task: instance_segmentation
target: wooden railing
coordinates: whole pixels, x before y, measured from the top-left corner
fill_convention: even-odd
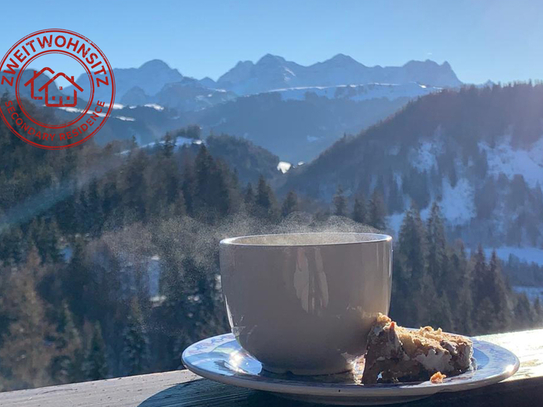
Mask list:
[[[312,405],[282,399],[266,393],[229,386],[209,381],[185,370],[81,383],[4,393],[0,393],[0,407],[171,407],[236,406],[267,407],[274,406],[287,407]],[[512,351],[519,357],[521,364],[519,371],[512,377],[503,382],[483,388],[457,393],[442,393],[421,401],[405,404],[411,407],[426,406],[457,406],[468,407],[477,406],[506,407],[527,406],[543,406],[543,329],[538,330],[483,336],[479,338],[502,346]]]

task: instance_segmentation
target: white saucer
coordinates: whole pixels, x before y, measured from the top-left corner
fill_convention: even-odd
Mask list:
[[[486,342],[473,339],[474,349],[475,368],[461,375],[444,379],[443,383],[433,384],[428,381],[418,383],[364,386],[360,384],[362,365],[353,372],[326,376],[295,376],[290,374],[280,375],[263,371],[261,363],[244,351],[237,342],[232,334],[225,334],[203,340],[192,345],[184,351],[182,358],[186,367],[193,372],[208,379],[231,385],[276,393],[279,396],[311,402],[332,404],[355,405],[390,404],[423,398],[444,391],[454,392],[477,388],[498,382],[514,374],[519,369],[519,360],[513,353],[499,346]]]

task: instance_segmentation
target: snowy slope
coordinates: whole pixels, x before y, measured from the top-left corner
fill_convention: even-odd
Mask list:
[[[479,147],[487,153],[487,157],[489,168],[489,172],[495,176],[504,173],[510,180],[517,174],[522,175],[527,183],[534,188],[538,183],[543,186],[543,136],[528,149],[522,148],[513,148],[511,144],[511,137],[504,137],[499,144],[492,148],[486,143],[479,143]]]
[[[393,211],[387,222],[391,232],[397,234],[405,212],[414,201],[424,219],[432,203],[437,202],[446,221],[447,234],[451,240],[460,239],[469,247],[476,247],[480,243],[485,247],[498,247],[500,257],[508,257],[515,247],[520,248],[519,257],[526,259],[543,254],[543,112],[536,107],[543,104],[543,85],[519,84],[505,87],[464,88],[457,91],[448,89],[419,98],[390,118],[352,138],[347,137],[340,140],[323,154],[304,168],[290,170],[283,191],[293,189],[330,204],[340,182],[346,196],[372,196],[375,190],[382,194],[389,211]],[[329,88],[319,89],[321,96],[333,94]]]
[[[433,92],[438,92],[443,89],[439,87],[428,86],[415,83],[399,84],[389,84],[371,83],[373,84],[357,85],[321,86],[303,87],[297,87],[271,90],[271,92],[275,92],[280,94],[283,100],[305,100],[308,94],[312,94],[330,99],[336,98],[341,99],[348,99],[356,101],[370,100],[377,98],[385,98],[392,100],[403,97],[410,98],[420,97]]]

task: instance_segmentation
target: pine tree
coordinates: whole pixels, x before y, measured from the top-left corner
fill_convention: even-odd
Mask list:
[[[452,313],[451,305],[446,295],[440,294],[431,275],[427,273],[424,277],[421,295],[419,296],[425,300],[419,303],[419,308],[418,313],[420,320],[420,326],[428,325],[440,327],[448,331],[454,331],[454,321]],[[431,307],[427,306],[432,303]]]
[[[0,263],[16,265],[24,261],[27,245],[20,227],[18,226],[12,226],[0,232]]]
[[[163,140],[163,143],[161,147],[161,151],[164,156],[168,158],[172,156],[175,150],[177,140],[176,139],[172,134],[168,132],[165,136]]]
[[[196,184],[195,193],[195,200],[197,203],[196,213],[202,218],[208,221],[213,222],[219,218],[235,211],[235,204],[236,198],[233,193],[233,178],[225,164],[221,160],[215,161],[208,151],[206,147],[202,144],[195,160]]]
[[[427,229],[426,233],[427,241],[427,254],[426,261],[427,273],[425,277],[423,292],[423,296],[429,300],[433,305],[428,311],[424,319],[424,323],[433,324],[449,330],[454,330],[454,319],[452,313],[451,304],[447,293],[450,288],[448,284],[450,277],[449,262],[445,234],[440,209],[435,201],[432,206],[431,213],[427,223]]]
[[[289,191],[289,192],[283,203],[282,208],[282,217],[286,217],[292,213],[298,211],[298,200],[297,196],[294,191]]]
[[[495,250],[491,257],[490,264],[486,263],[484,252],[480,244],[473,260],[473,268],[474,284],[473,297],[475,301],[474,305],[477,310],[474,329],[478,333],[485,333],[508,329],[511,324],[510,300],[509,299],[510,295],[504,280]]]
[[[395,175],[391,175],[389,182],[390,187],[389,188],[388,198],[387,202],[388,206],[388,212],[392,214],[392,213],[399,212],[403,211],[404,207],[403,197],[396,180],[394,176]]]
[[[412,168],[409,173],[405,174],[402,179],[402,186],[403,192],[409,195],[419,208],[425,208],[429,204],[430,200],[430,192],[428,184],[428,175],[426,171],[423,171],[421,174],[416,168]]]
[[[246,210],[249,213],[254,213],[254,207],[256,199],[254,191],[251,183],[248,183],[244,194],[244,202]]]
[[[274,194],[272,190],[266,182],[263,176],[261,174],[258,184],[255,205],[256,203],[256,211],[259,217],[266,220],[273,222],[277,221],[279,213],[277,201]]]
[[[173,204],[174,208],[173,212],[175,216],[180,217],[185,216],[187,213],[186,205],[184,197],[182,190],[179,190],[177,196],[177,197]]]
[[[92,289],[93,281],[91,271],[86,259],[85,246],[85,241],[81,238],[77,238],[74,244],[72,257],[70,263],[62,276],[62,290],[65,299],[66,297],[69,307],[79,324],[82,324],[84,317],[93,309],[92,298]]]
[[[334,209],[334,215],[337,216],[347,216],[347,200],[345,196],[344,197],[344,192],[342,186],[338,185],[336,192],[336,193],[333,199]]]
[[[91,235],[95,237],[100,235],[102,231],[104,220],[102,212],[102,201],[99,190],[98,181],[94,177],[88,186],[87,197],[87,211],[86,218],[88,221],[88,227],[87,229]]]
[[[535,316],[535,322],[534,326],[539,327],[543,325],[543,308],[540,301],[539,297],[538,296],[534,302],[534,307],[533,305]]]
[[[481,334],[487,334],[495,331],[495,321],[493,318],[494,308],[490,298],[487,297],[477,302],[479,303],[477,310],[475,314],[474,329],[474,333]]]
[[[479,245],[477,252],[474,257],[473,262],[473,268],[474,284],[473,297],[475,301],[474,305],[478,311],[476,314],[476,321],[475,329],[477,333],[485,333],[497,331],[502,331],[510,328],[512,320],[511,309],[511,293],[506,284],[502,273],[500,264],[495,251],[492,254],[489,265],[486,264],[485,256],[481,245]]]
[[[427,259],[428,265],[428,271],[434,280],[437,290],[441,295],[446,289],[446,275],[448,272],[448,261],[446,249],[446,241],[444,227],[440,209],[436,201],[432,206],[430,215],[428,219],[427,226],[428,255]]]
[[[206,146],[202,143],[195,160],[196,186],[196,193],[195,197],[200,205],[205,207],[211,203],[211,198],[213,194],[211,187],[211,180],[212,174],[215,168],[215,163],[212,157],[209,153]],[[204,210],[200,206],[199,210]]]
[[[195,208],[196,182],[193,166],[187,161],[184,168],[183,175],[183,181],[181,187],[185,203],[186,211],[188,215],[193,215]]]
[[[47,344],[47,338],[51,336],[53,330],[46,318],[45,311],[45,305],[36,291],[36,276],[43,274],[40,258],[36,249],[32,248],[28,256],[27,262],[17,270],[13,269],[8,275],[4,277],[5,287],[1,287],[3,294],[0,298],[3,313],[9,322],[7,331],[3,336],[0,351],[0,358],[2,362],[2,370],[10,372],[3,385],[8,388],[15,389],[44,386],[52,384],[49,371],[52,354]]]
[[[514,307],[515,322],[514,328],[520,330],[526,329],[532,326],[533,320],[535,319],[533,309],[528,298],[525,293],[522,293],[517,295],[516,303]]]
[[[368,224],[373,227],[377,229],[382,230],[386,229],[386,208],[384,202],[383,196],[378,190],[374,190],[374,192],[369,202],[368,215]]]
[[[492,253],[488,269],[489,275],[489,282],[493,282],[490,288],[490,298],[494,306],[495,319],[497,322],[496,326],[499,331],[503,331],[511,327],[512,317],[510,310],[510,293],[506,285],[501,268],[501,265],[495,250]]]
[[[355,199],[352,217],[352,219],[356,222],[364,224],[367,223],[367,211],[365,201],[363,197],[359,198],[355,198]]]
[[[52,378],[56,384],[61,384],[75,382],[82,379],[81,374],[82,360],[83,356],[82,349],[82,342],[80,334],[74,323],[73,316],[66,301],[62,301],[62,309],[59,318],[56,331],[56,348],[57,354],[54,358],[51,364],[51,374]]]
[[[143,373],[147,369],[149,356],[148,345],[148,339],[144,328],[142,315],[139,306],[136,301],[133,301],[131,307],[123,334],[123,346],[122,358],[125,369],[127,375],[134,375]]]
[[[147,211],[151,217],[169,218],[177,214],[184,213],[184,205],[180,208],[175,207],[180,204],[178,195],[182,194],[180,177],[179,177],[177,165],[173,158],[167,154],[159,154],[151,161],[146,174],[146,181],[148,186]]]
[[[231,213],[235,212],[235,206],[237,198],[234,193],[234,189],[233,185],[235,178],[230,172],[228,168],[223,161],[219,160],[218,159],[211,175],[211,190],[211,199],[210,204],[217,212],[220,219]]]
[[[141,150],[135,150],[130,156],[122,171],[123,176],[121,181],[122,189],[121,187],[125,216],[128,217],[128,222],[147,220],[146,205],[145,199],[147,195],[147,184],[145,178],[145,174],[149,160],[145,152]]]
[[[406,277],[411,280],[414,285],[419,284],[426,273],[427,241],[424,226],[420,216],[420,212],[413,201],[411,208],[407,211],[400,229],[399,236],[399,256],[404,260],[406,267]]]
[[[473,309],[472,286],[472,278],[464,246],[461,241],[458,248],[454,249],[450,257],[450,271],[446,280],[447,294],[450,304],[456,304],[455,311],[453,316],[455,329],[459,332],[466,335],[471,335],[473,331],[473,323],[472,319]]]
[[[60,261],[62,257],[59,246],[60,234],[58,227],[55,221],[49,221],[49,222],[42,218],[43,219],[36,219],[31,223],[29,233],[32,237],[34,245],[38,249],[42,262],[53,262],[55,263]]]
[[[122,197],[119,192],[116,179],[108,179],[104,186],[102,205],[102,213],[107,227],[116,228],[122,226],[124,215],[122,201]]]
[[[416,326],[421,324],[425,308],[427,308],[427,304],[421,301],[426,285],[427,268],[426,264],[427,254],[427,243],[424,225],[420,217],[420,213],[413,201],[411,208],[405,214],[402,225],[399,232],[398,247],[396,251],[393,278],[393,285],[398,286],[398,292],[402,295],[396,295],[392,297],[392,307],[401,317],[402,323],[411,326]],[[405,297],[405,293],[409,293],[409,297]]]
[[[76,224],[77,220],[76,196],[77,190],[77,184],[76,180],[71,178],[71,179],[67,181],[61,190],[56,193],[64,198],[57,205],[55,211],[56,221],[62,231],[66,234],[73,234],[77,232],[77,228]]]
[[[93,328],[93,332],[91,341],[87,350],[83,365],[83,370],[86,380],[98,380],[105,379],[108,374],[108,368],[106,359],[105,346],[102,335],[101,326],[97,321]]]
[[[74,228],[77,233],[87,234],[90,230],[90,224],[88,215],[89,211],[87,196],[85,189],[81,189],[78,193],[76,205],[76,224]]]

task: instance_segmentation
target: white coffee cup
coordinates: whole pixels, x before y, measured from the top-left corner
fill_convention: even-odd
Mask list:
[[[223,291],[232,332],[242,347],[262,363],[264,369],[278,373],[290,372],[303,375],[330,374],[350,370],[354,359],[364,353],[369,330],[378,313],[388,313],[390,303],[392,268],[392,239],[389,235],[366,233],[305,233],[249,236],[224,239],[220,243],[220,260]]]

